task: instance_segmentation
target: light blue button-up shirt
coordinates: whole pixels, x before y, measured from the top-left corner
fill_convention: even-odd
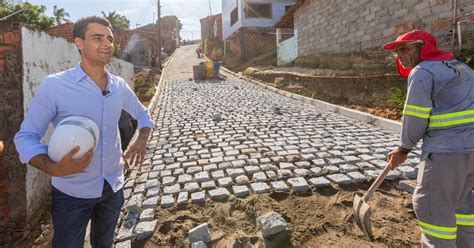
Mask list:
[[[120,138],[118,134],[118,122],[123,108],[138,121],[138,128],[153,127],[154,125],[147,110],[139,101],[131,89],[122,78],[116,76],[106,72],[108,79],[107,89],[109,93],[104,97],[101,90],[95,83],[83,70],[79,64],[73,68],[47,77],[39,85],[20,130],[16,135],[14,141],[22,162],[26,163],[39,154],[47,154],[48,146],[39,142],[44,135],[50,122],[55,126],[62,120],[69,116],[83,116],[89,118],[99,126],[100,134],[98,146],[89,165],[82,171],[76,174],[62,177],[52,177],[52,186],[69,195],[80,198],[97,198],[101,196],[105,178],[115,192],[121,189],[124,183],[123,164]]]

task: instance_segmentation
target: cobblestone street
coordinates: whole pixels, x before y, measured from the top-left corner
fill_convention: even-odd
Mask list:
[[[232,197],[245,197],[252,194],[264,194],[274,191],[293,191],[299,194],[314,193],[314,189],[332,185],[358,184],[377,177],[386,164],[386,154],[399,143],[398,134],[327,111],[269,91],[251,83],[226,74],[227,80],[196,82],[188,80],[192,75],[192,65],[198,64],[198,58],[194,59],[194,46],[179,48],[167,67],[164,86],[161,90],[153,115],[156,125],[149,142],[145,163],[126,178],[124,214],[116,238],[118,245],[127,245],[135,234],[138,240],[149,238],[155,229],[157,221],[154,217],[154,209],[193,204],[204,204],[208,201],[225,201]],[[419,151],[414,151],[404,165],[391,172],[387,179],[416,178]]]

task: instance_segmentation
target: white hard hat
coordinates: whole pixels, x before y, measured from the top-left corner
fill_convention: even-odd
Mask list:
[[[95,122],[85,117],[79,116],[69,116],[58,123],[50,139],[48,146],[48,155],[54,162],[58,162],[75,147],[79,145],[80,149],[73,157],[75,159],[80,159],[91,147],[95,152],[99,139],[99,128]]]

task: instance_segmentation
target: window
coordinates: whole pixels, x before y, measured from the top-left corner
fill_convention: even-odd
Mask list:
[[[265,3],[246,3],[245,13],[247,18],[261,18],[272,19],[272,5],[270,2],[269,4]]]
[[[238,5],[235,9],[234,7],[234,11],[233,9],[230,15],[230,26],[233,26],[238,20]]]
[[[289,6],[285,6],[285,12],[286,12],[294,5],[287,5]]]

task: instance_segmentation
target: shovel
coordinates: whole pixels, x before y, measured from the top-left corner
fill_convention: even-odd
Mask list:
[[[374,238],[372,231],[371,224],[370,216],[371,218],[371,208],[367,202],[374,192],[383,181],[389,172],[390,170],[389,163],[387,165],[380,175],[377,178],[366,193],[362,197],[356,194],[353,201],[354,215],[358,226],[368,238],[373,242]]]

